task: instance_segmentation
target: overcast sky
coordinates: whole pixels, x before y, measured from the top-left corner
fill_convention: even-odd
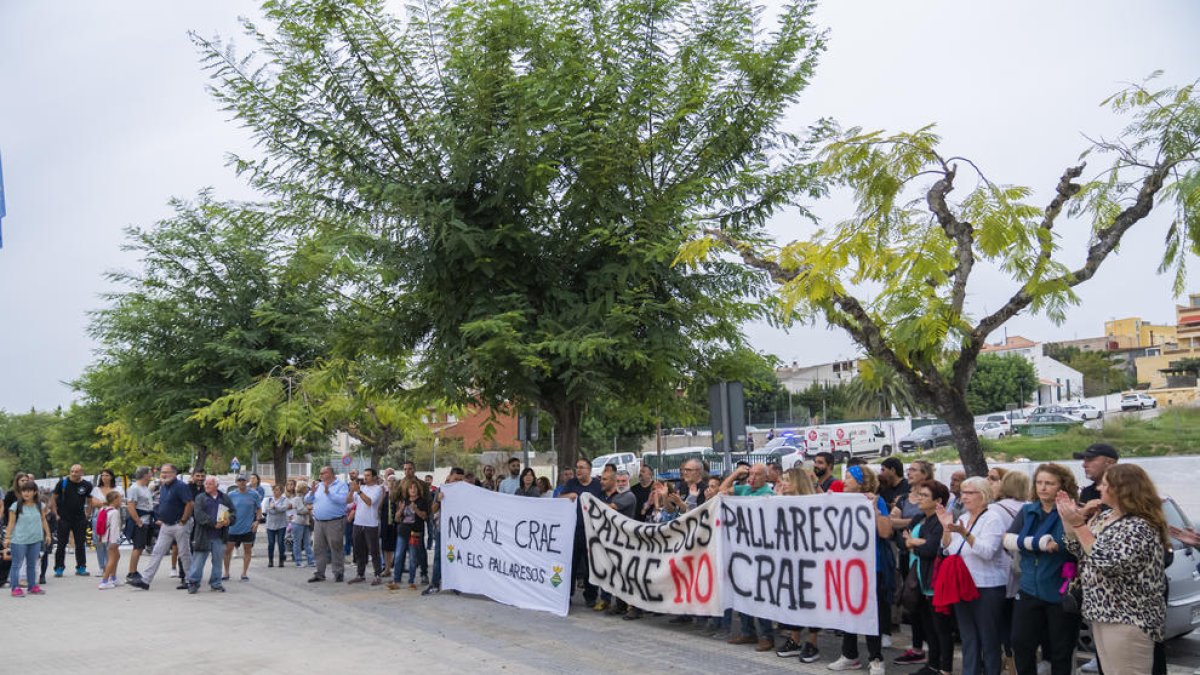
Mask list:
[[[88,312],[100,306],[106,270],[132,267],[136,260],[120,250],[125,226],[146,226],[167,215],[166,200],[212,186],[221,199],[251,196],[225,165],[226,151],[249,152],[248,136],[225,118],[204,92],[206,80],[186,33],[233,35],[238,14],[255,14],[255,3],[211,0],[185,2],[0,0],[0,140],[8,209],[0,258],[0,409],[50,408],[73,399],[67,385],[92,360],[94,344],[87,335]],[[1200,77],[1200,3],[1184,0],[1137,3],[1099,1],[919,2],[837,0],[818,9],[817,22],[830,30],[830,42],[813,82],[788,120],[797,130],[818,117],[831,116],[844,124],[906,131],[936,121],[947,153],[972,157],[994,182],[1030,185],[1043,197],[1087,145],[1081,134],[1112,134],[1122,124],[1097,103],[1123,85],[1162,68],[1165,82],[1182,83]],[[1154,274],[1169,214],[1163,210],[1133,231],[1120,252],[1080,292],[1083,301],[1064,326],[1024,315],[1009,323],[1008,332],[1042,340],[1098,336],[1107,318],[1136,315],[1158,322],[1175,322],[1170,279]],[[821,326],[785,332],[752,325],[747,330],[755,345],[788,361],[816,363],[859,353],[844,334]],[[985,278],[972,287],[971,306],[977,313],[998,307],[1011,291]],[[794,218],[782,217],[772,227],[782,240],[806,237],[812,230]],[[834,220],[848,214],[844,200],[816,206],[820,216]],[[1086,225],[1063,226],[1065,245],[1086,243]]]

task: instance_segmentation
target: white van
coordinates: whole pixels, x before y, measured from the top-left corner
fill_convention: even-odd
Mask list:
[[[592,470],[593,476],[598,476],[607,464],[611,463],[616,465],[618,471],[627,471],[631,478],[631,484],[637,480],[641,462],[632,452],[622,452],[603,455],[592,460]]]
[[[810,458],[823,451],[833,452],[836,462],[840,462],[849,457],[885,457],[891,455],[893,450],[892,444],[885,431],[879,423],[867,421],[825,425],[804,430],[807,447],[806,455]]]

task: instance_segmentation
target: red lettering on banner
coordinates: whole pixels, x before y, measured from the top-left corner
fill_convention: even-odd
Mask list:
[[[676,589],[675,603],[693,603],[693,595],[698,602],[705,603],[711,598],[714,587],[713,576],[713,569],[709,555],[705,552],[696,561],[694,556],[690,555],[679,558],[686,567],[686,570],[680,568],[675,558],[669,560],[670,573]],[[703,590],[701,581],[706,582]]]
[[[866,608],[868,597],[868,583],[865,563],[859,559],[851,559],[843,568],[841,560],[831,561],[825,561],[825,584],[826,606],[827,611],[833,609],[833,599],[837,599],[837,611],[848,611],[854,615],[862,614]],[[861,592],[858,605],[854,605],[854,598],[851,592],[852,582],[851,571],[858,571],[858,580]]]

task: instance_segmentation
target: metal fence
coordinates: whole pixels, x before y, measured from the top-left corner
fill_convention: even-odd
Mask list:
[[[289,462],[287,465],[287,477],[311,477],[312,464],[307,462]],[[253,472],[258,474],[262,479],[274,481],[275,477],[273,463],[269,464],[257,463]]]

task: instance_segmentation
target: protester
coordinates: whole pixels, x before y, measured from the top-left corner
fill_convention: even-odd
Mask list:
[[[222,580],[230,579],[232,554],[237,546],[241,545],[242,549],[243,568],[240,580],[244,582],[249,581],[248,573],[260,518],[262,514],[259,492],[251,488],[246,474],[239,474],[236,479],[236,488],[229,491],[226,495],[234,507],[234,517],[229,529],[224,558],[225,575]]]
[[[313,507],[314,526],[313,541],[317,560],[316,572],[308,581],[312,583],[326,581],[326,569],[331,563],[335,581],[341,583],[344,579],[345,556],[341,544],[346,517],[348,486],[344,483],[336,480],[332,467],[326,465],[319,471],[320,480],[306,496],[305,502]]]
[[[1052,675],[1070,675],[1074,669],[1073,655],[1079,629],[1079,615],[1063,611],[1063,593],[1076,573],[1075,559],[1065,548],[1063,523],[1054,503],[1060,490],[1074,500],[1078,499],[1078,488],[1072,471],[1058,464],[1046,463],[1038,466],[1034,473],[1033,500],[1021,507],[1004,537],[1005,548],[1019,557],[1019,592],[1015,600],[1011,625],[1014,664],[1017,675],[1037,675],[1038,648],[1043,645],[1049,648],[1043,656],[1049,661]]]
[[[958,470],[952,473],[950,481],[949,488],[951,495],[950,503],[946,508],[950,511],[955,521],[962,516],[964,510],[961,498],[961,484],[966,478],[966,471]]]
[[[307,567],[315,567],[312,540],[313,521],[311,505],[305,499],[310,489],[306,482],[298,482],[296,486],[296,495],[292,500],[293,509],[291,518],[293,549],[293,558],[296,567],[300,567],[304,564],[303,560],[307,558]]]
[[[191,490],[182,481],[178,480],[176,467],[171,464],[163,464],[160,470],[159,503],[155,510],[155,516],[158,527],[158,534],[148,567],[141,577],[129,581],[129,585],[145,590],[150,590],[150,586],[164,556],[168,554],[173,546],[177,545],[185,568],[190,569],[191,564],[190,527],[193,505]],[[181,584],[178,588],[187,589],[186,580],[181,578]]]
[[[116,575],[120,557],[119,547],[122,529],[121,503],[122,497],[119,491],[111,487],[106,494],[105,504],[98,511],[96,517],[96,525],[93,531],[95,547],[98,553],[103,549],[106,553],[99,590],[113,589],[118,585]]]
[[[492,491],[496,491],[498,487],[498,482],[495,476],[495,469],[491,464],[482,466],[483,479],[478,481],[477,482],[477,486]]]
[[[1165,621],[1165,555],[1169,545],[1169,533],[1156,487],[1144,470],[1135,465],[1115,464],[1107,467],[1097,485],[1100,501],[1107,509],[1086,520],[1081,509],[1066,491],[1059,491],[1055,505],[1067,529],[1065,541],[1068,550],[1079,558],[1082,564],[1083,615],[1090,623],[1100,662],[1108,675],[1128,675],[1151,672],[1155,642],[1162,640]]]
[[[989,472],[989,483],[996,501],[993,505],[998,509],[997,514],[1001,519],[1005,532],[1008,532],[1014,520],[1025,504],[1030,492],[1030,483],[1027,474],[1015,471],[1006,471],[1000,475],[1000,481],[992,481]],[[1006,596],[1001,624],[1002,670],[1009,673],[1015,671],[1011,634],[1015,598],[1019,589],[1020,567],[1015,555],[1006,548],[1010,554],[1009,559],[1011,567],[1006,590]]]
[[[823,451],[818,453],[813,460],[813,472],[818,481],[818,488],[820,492],[827,492],[831,491],[832,484],[836,480],[833,473],[834,457],[831,452]]]
[[[260,476],[256,473],[251,473],[248,477],[248,489],[254,492],[258,495],[260,502],[260,513],[261,511],[261,503],[266,497],[266,491],[262,485]]]
[[[365,572],[369,557],[372,564],[374,574],[371,585],[376,586],[382,583],[381,577],[383,570],[379,541],[379,508],[383,501],[384,489],[378,482],[377,474],[375,468],[366,468],[363,472],[363,480],[352,484],[348,499],[354,503],[355,518],[353,534],[354,556],[356,567],[356,576],[349,580],[350,584],[365,582]]]
[[[557,498],[561,495],[566,485],[575,478],[575,474],[573,468],[563,468],[560,472],[559,480],[554,492],[553,496]]]
[[[863,494],[876,507],[876,593],[879,633],[865,636],[868,653],[869,675],[884,675],[885,669],[882,652],[882,633],[891,620],[890,610],[895,581],[895,558],[887,541],[893,533],[889,512],[885,502],[876,492],[879,486],[877,475],[868,466],[850,466],[843,480],[843,492]],[[841,656],[827,666],[831,671],[859,670],[863,666],[859,659],[858,636],[848,632],[843,635]]]
[[[954,659],[953,620],[950,615],[933,611],[933,570],[942,550],[943,526],[937,515],[938,509],[944,509],[950,498],[949,488],[931,478],[921,481],[911,488],[909,499],[920,511],[912,520],[909,531],[904,534],[905,547],[909,553],[910,566],[915,567],[920,594],[916,608],[917,620],[922,626],[922,634],[928,646],[927,665],[914,675],[950,675]]]
[[[804,629],[800,627],[779,625],[780,630],[788,630],[788,637],[784,644],[775,653],[780,657],[798,657],[802,663],[813,663],[821,657],[817,644],[818,629],[812,628],[808,629],[808,637],[804,638],[803,633]],[[791,468],[781,474],[777,490],[783,496],[802,496],[816,494],[816,487],[808,473],[803,468]]]
[[[58,544],[55,554],[55,564],[54,573],[56,577],[62,577],[65,570],[66,549],[74,536],[74,551],[77,576],[88,576],[86,553],[86,534],[90,513],[92,509],[90,501],[94,485],[83,478],[83,469],[81,465],[76,464],[70,467],[69,476],[62,479],[56,484],[50,504],[50,510],[58,523]]]
[[[911,557],[905,553],[905,535],[910,533],[909,528],[916,522],[924,518],[922,510],[910,496],[912,490],[934,479],[934,467],[929,461],[917,459],[909,463],[904,472],[907,489],[898,495],[891,511],[891,518],[894,533],[893,540],[901,550],[899,558],[899,579],[907,579]],[[892,662],[901,665],[912,665],[926,662],[927,656],[922,648],[926,641],[923,622],[915,613],[909,612],[906,618],[912,625],[912,645]],[[891,470],[895,471],[897,467],[893,465]]]
[[[954,606],[954,612],[962,643],[963,675],[999,675],[1001,668],[1001,626],[1012,559],[1003,548],[1003,536],[1007,528],[999,509],[989,509],[992,498],[991,489],[986,477],[972,477],[961,481],[960,498],[965,513],[956,522],[948,510],[940,507],[937,512],[943,527],[942,545],[946,551],[960,555],[979,593],[978,599],[957,602]]]
[[[396,512],[397,530],[397,552],[393,572],[393,580],[387,587],[392,590],[397,590],[401,587],[405,560],[408,556],[409,590],[417,590],[415,580],[418,564],[422,569],[422,583],[428,583],[428,558],[424,543],[424,528],[430,513],[430,503],[423,490],[423,482],[404,480],[401,486],[401,498]]]
[[[687,506],[679,496],[674,483],[656,482],[652,488],[651,497],[647,504],[651,509],[646,521],[656,523],[665,523],[676,519],[679,515],[687,510]]]
[[[891,456],[884,459],[879,466],[879,496],[883,498],[888,508],[888,512],[897,505],[898,501],[909,493],[912,484],[907,480],[902,461],[898,457]]]
[[[533,468],[527,467],[521,473],[519,478],[520,484],[516,491],[512,493],[518,496],[533,497],[540,497],[542,494],[536,483],[536,476]],[[501,492],[505,492],[505,486],[502,482]]]
[[[276,483],[272,488],[272,496],[267,498],[266,517],[265,525],[268,539],[268,567],[275,567],[275,551],[278,547],[279,557],[279,567],[285,567],[285,541],[288,524],[288,513],[291,509],[291,501],[284,494],[284,490]]]
[[[635,511],[637,519],[641,521],[649,521],[649,515],[653,508],[650,501],[654,486],[654,472],[648,465],[642,465],[639,469],[637,483],[630,488],[635,497]]]
[[[1074,459],[1081,460],[1084,474],[1092,483],[1080,490],[1079,501],[1092,510],[1099,508],[1102,503],[1099,486],[1107,470],[1119,462],[1120,456],[1116,449],[1110,445],[1102,443],[1097,443],[1091,445],[1083,451],[1073,454]]]
[[[211,558],[211,568],[209,583],[211,590],[217,592],[226,592],[223,585],[222,564],[231,517],[235,510],[235,506],[228,496],[218,490],[218,479],[214,476],[205,479],[203,492],[195,497],[193,511],[195,518],[191,540],[193,555],[187,578],[187,589],[189,594],[197,594],[203,575],[205,565]]]
[[[108,494],[116,489],[116,477],[114,472],[110,469],[105,468],[100,471],[96,478],[96,483],[91,492],[91,511],[90,522],[96,554],[98,568],[104,570],[107,566],[108,553],[107,546],[102,546],[95,542],[96,525],[99,512],[106,507]]]
[[[508,460],[507,466],[509,475],[499,482],[498,491],[505,494],[515,494],[522,485],[521,478],[521,461],[517,458],[513,457]]]
[[[383,483],[384,493],[378,504],[378,515],[380,523],[380,546],[384,565],[383,576],[388,577],[392,576],[394,560],[397,544],[397,532],[394,506],[399,493],[399,480],[394,474],[386,477]],[[405,466],[407,475],[407,467],[412,464],[406,461]]]
[[[20,486],[17,499],[7,511],[5,544],[1,556],[11,562],[8,580],[12,597],[23,597],[26,593],[20,586],[20,573],[24,569],[28,594],[39,595],[44,593],[39,584],[36,567],[43,543],[47,548],[52,540],[51,530],[44,511],[38,500],[38,488],[31,478]]]
[[[723,481],[721,487],[721,493],[739,496],[770,496],[774,494],[767,482],[768,472],[765,464],[756,464],[749,467],[740,466]]]
[[[631,519],[636,519],[636,497],[628,490],[623,491],[619,488],[618,473],[624,473],[627,486],[629,477],[627,472],[616,472],[615,465],[608,464],[602,472],[600,481],[602,493],[601,500],[611,509]],[[615,598],[608,591],[600,591],[599,600],[593,608],[596,612],[606,611],[610,614],[625,614],[629,608],[627,604],[619,598]]]
[[[554,490],[548,478],[543,476],[537,478],[536,483],[541,498],[551,498],[556,495],[553,494]]]
[[[37,490],[32,475],[17,471],[14,475],[11,489],[6,492],[0,502],[0,524],[8,524],[8,515],[13,506],[21,501],[22,487],[26,482],[35,485],[35,493]],[[0,556],[0,587],[7,583],[12,566],[12,560],[8,557]],[[1,545],[12,533],[6,528],[0,540]]]
[[[706,499],[705,490],[707,486],[704,467],[700,459],[692,458],[683,462],[680,468],[681,477],[676,486],[680,498],[686,505],[685,511],[691,510],[705,503]]]
[[[571,596],[573,596],[576,588],[575,580],[581,580],[583,587],[583,597],[585,605],[595,607],[599,590],[590,580],[590,569],[589,558],[586,548],[582,514],[582,501],[578,498],[586,492],[598,498],[602,497],[600,482],[591,477],[591,462],[581,457],[576,463],[575,477],[568,481],[560,493],[559,498],[564,498],[575,502],[577,511],[577,523],[573,551]]]
[[[141,576],[138,571],[138,564],[142,553],[148,544],[153,505],[153,499],[149,484],[152,475],[149,467],[140,467],[133,473],[134,482],[129,486],[126,496],[126,536],[132,546],[132,550],[126,580],[130,581]]]
[[[431,522],[435,533],[435,544],[434,548],[432,578],[430,585],[422,592],[422,596],[439,593],[441,584],[441,548],[441,503],[444,498],[444,493],[440,489],[432,501],[433,518]],[[446,481],[449,484],[461,481],[465,475],[463,469],[458,467],[452,467]]]

